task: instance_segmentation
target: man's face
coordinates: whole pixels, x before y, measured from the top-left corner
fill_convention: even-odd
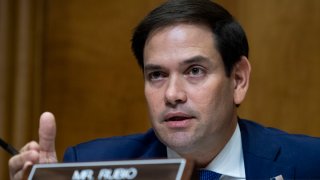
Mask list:
[[[227,77],[225,71],[222,59],[215,46],[213,34],[207,26],[181,23],[156,30],[150,34],[145,45],[144,54],[144,62],[145,94],[153,127],[162,142],[179,153],[197,152],[204,148],[210,149],[221,146],[222,142],[225,143],[233,132],[236,124],[236,112],[234,102],[234,79]]]

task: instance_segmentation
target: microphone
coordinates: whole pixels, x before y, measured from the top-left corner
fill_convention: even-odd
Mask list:
[[[1,147],[13,156],[19,154],[19,151],[14,148],[14,147],[7,143],[3,140],[0,138],[0,143]]]

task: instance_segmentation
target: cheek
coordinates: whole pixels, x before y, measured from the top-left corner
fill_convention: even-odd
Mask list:
[[[152,117],[156,115],[154,114],[157,114],[157,109],[159,112],[161,105],[161,94],[159,90],[154,90],[149,88],[145,88],[145,96],[149,110],[149,112]]]
[[[196,109],[202,117],[206,119],[205,117],[207,116],[211,116],[212,112],[215,111],[217,105],[219,100],[219,96],[216,96],[216,94],[214,91],[210,91],[210,93],[204,93],[205,92],[199,93],[194,93],[189,99],[192,104],[192,107],[196,108]],[[207,91],[209,92],[209,90]]]
[[[228,106],[232,105],[233,103],[233,93],[232,89],[229,84],[225,81],[218,81],[220,82],[213,83],[206,85],[202,86],[199,88],[195,89],[195,91],[189,94],[191,95],[189,99],[191,100],[193,105],[197,107],[198,111],[204,116],[219,116],[220,113],[224,113],[223,112],[227,105]],[[215,81],[210,81],[213,82]]]

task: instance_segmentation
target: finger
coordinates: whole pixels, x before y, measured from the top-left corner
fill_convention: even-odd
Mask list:
[[[26,162],[23,167],[24,168],[13,175],[11,176],[10,174],[11,179],[18,180],[24,179],[23,178],[25,173],[28,167],[34,164],[35,163],[30,162]]]
[[[39,144],[34,141],[32,141],[28,143],[20,150],[20,154],[13,156],[9,161],[10,172],[12,170],[13,172],[18,170],[21,169],[21,168],[26,161],[37,162],[38,162],[39,158],[40,149]]]
[[[31,150],[40,151],[40,147],[38,143],[34,141],[32,141],[28,143],[23,147],[21,148],[20,153],[25,152]]]
[[[48,112],[46,112],[42,114],[40,118],[39,133],[39,140],[40,150],[51,153],[49,152],[55,152],[55,142],[56,130],[56,126],[55,119],[52,113]]]
[[[13,180],[19,180],[23,178],[24,172],[25,171],[20,171],[14,174],[10,174],[10,179]]]
[[[40,156],[39,152],[34,150],[29,150],[31,151],[26,151],[12,157],[9,161],[9,166],[10,176],[13,177],[20,171],[24,171],[23,170],[26,165],[27,162],[27,164],[29,163],[34,164],[39,162],[39,156]]]

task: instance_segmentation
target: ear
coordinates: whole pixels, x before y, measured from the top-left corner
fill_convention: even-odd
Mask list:
[[[244,99],[249,86],[249,81],[251,69],[251,66],[249,61],[246,56],[242,56],[240,60],[235,64],[232,75],[234,82],[234,103],[239,106]]]

